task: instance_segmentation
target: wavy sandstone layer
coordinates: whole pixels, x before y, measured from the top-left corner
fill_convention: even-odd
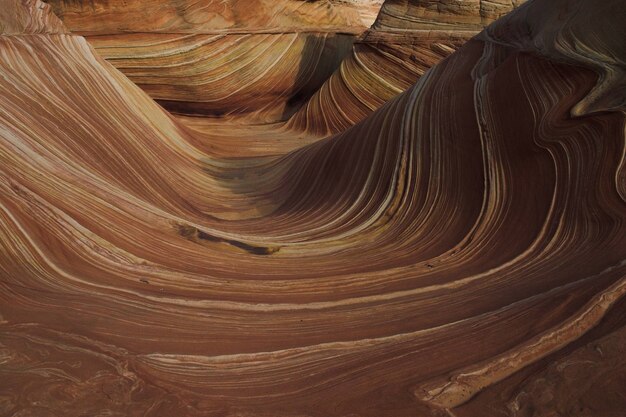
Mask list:
[[[514,8],[522,4],[526,0],[386,0],[373,26],[374,31],[413,31],[418,28],[422,30],[473,30],[478,31],[495,20],[510,12]]]
[[[477,0],[386,0],[375,23],[354,45],[352,51],[342,63],[340,67],[300,111],[289,121],[288,126],[294,130],[322,136],[340,132],[364,119],[383,104],[411,86],[430,68],[448,56],[484,27],[523,2],[517,1],[486,2]]]
[[[0,406],[3,414],[25,416],[425,416],[528,416],[614,416],[626,409],[623,389],[626,367],[623,351],[626,323],[626,217],[625,106],[616,92],[625,91],[622,1],[531,0],[424,74],[417,83],[347,131],[278,157],[229,158],[227,142],[216,152],[195,146],[205,139],[187,129],[96,53],[83,37],[61,33],[42,2],[13,0],[13,13],[0,13],[0,287]],[[240,155],[234,143],[230,155]]]
[[[340,64],[352,45],[354,37],[350,35],[319,33],[259,34],[216,34],[212,35],[164,34],[151,33],[108,36],[92,36],[87,38],[96,51],[167,109],[180,114],[207,116],[247,115],[251,120],[273,122],[286,119],[306,101],[326,80]]]
[[[358,33],[373,23],[383,0],[242,0],[152,0],[147,8],[145,2],[134,0],[46,0],[52,7],[54,11],[72,31],[88,34],[138,33],[236,33],[240,31],[247,33],[262,32],[260,33],[307,32]]]
[[[169,110],[181,114],[205,116],[244,115],[254,123],[286,120],[313,94],[336,69],[350,49],[356,35],[363,32],[373,20],[381,2],[374,0],[358,0],[344,1],[326,0],[313,2],[297,0],[214,1],[160,0],[147,7],[142,1],[102,0],[79,1],[49,0],[55,11],[73,32],[86,36],[97,52]]]

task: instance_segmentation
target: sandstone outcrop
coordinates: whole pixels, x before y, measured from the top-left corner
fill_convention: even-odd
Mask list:
[[[255,123],[285,120],[307,100],[335,70],[348,52],[356,36],[368,28],[382,2],[375,0],[338,1],[334,0],[310,1],[294,0],[216,1],[160,0],[147,3],[135,0],[96,0],[82,1],[48,0],[53,9],[73,33],[85,36],[98,53],[169,110],[181,114],[212,117],[228,115],[245,116]]]
[[[619,416],[624,409],[626,302],[626,156],[623,0],[531,0],[492,25],[428,71],[415,84],[342,133],[295,149],[278,147],[270,154],[242,157],[238,142],[221,141],[219,151],[167,112],[95,51],[84,37],[66,33],[45,4],[34,0],[10,0],[0,14],[0,412],[2,416],[369,416],[373,417],[446,416]],[[258,127],[239,126],[241,137],[254,136]]]
[[[448,56],[485,26],[523,2],[521,1],[443,0],[386,0],[375,23],[354,45],[351,52],[342,63],[340,67],[310,100],[288,123],[289,128],[322,136],[340,132],[362,120],[387,101],[414,84],[428,69]]]

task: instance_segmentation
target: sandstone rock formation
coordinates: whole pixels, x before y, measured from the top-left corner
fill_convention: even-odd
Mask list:
[[[224,0],[220,1],[206,0],[197,1],[187,0],[152,0],[148,8],[146,3],[134,0],[46,0],[68,28],[78,33],[92,34],[137,33],[234,33],[243,31],[247,33],[322,32],[358,33],[371,24],[376,16],[382,0],[318,0],[314,1],[296,0]]]
[[[290,128],[322,136],[340,132],[362,120],[383,104],[412,85],[431,67],[449,55],[488,24],[523,2],[521,1],[504,1],[488,2],[481,0],[386,0],[375,23],[355,44],[341,66],[310,100],[287,124]]]
[[[509,12],[514,8],[522,4],[525,0],[386,0],[373,27],[377,31],[389,32],[424,30],[460,30],[479,31],[485,26]]]
[[[305,102],[334,71],[348,52],[356,35],[364,31],[382,3],[376,0],[356,0],[348,1],[326,0],[310,2],[299,0],[212,1],[160,0],[146,5],[144,1],[102,0],[79,1],[49,0],[54,10],[74,33],[85,35],[98,52],[166,108],[177,113],[207,116],[244,115],[256,122],[272,122],[286,119]]]
[[[19,0],[3,0],[2,7],[0,7],[0,35],[6,36],[10,35],[35,34],[63,34],[68,32],[62,23],[49,7],[34,1],[22,4]]]
[[[494,24],[423,75],[418,82],[345,132],[277,156],[240,157],[239,143],[220,143],[220,152],[170,114],[98,54],[83,37],[68,34],[40,0],[4,0],[0,17],[0,414],[16,416],[458,416],[616,416],[624,411],[626,300],[626,156],[623,0],[531,0]],[[239,129],[241,136],[254,136],[255,125]]]

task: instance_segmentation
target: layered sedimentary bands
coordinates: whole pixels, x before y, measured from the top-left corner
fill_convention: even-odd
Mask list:
[[[80,1],[50,0],[53,9],[72,32],[86,36],[97,52],[168,109],[179,114],[211,116],[245,116],[253,123],[270,123],[287,119],[312,95],[335,70],[348,52],[355,38],[371,24],[381,4],[379,0],[362,0],[340,1],[335,0],[309,1],[295,0],[213,1],[159,0],[148,7],[142,1],[102,0]]]
[[[277,134],[266,126],[234,125],[215,119],[211,135],[188,128],[96,52],[84,37],[68,33],[49,7],[37,0],[1,0],[0,22],[0,414],[10,416],[493,416],[622,416],[626,414],[626,178],[624,1],[532,0],[503,17],[421,76],[418,82],[342,133],[303,146],[287,129]],[[402,16],[403,3],[393,1],[374,27],[386,28],[428,18],[427,12]],[[152,17],[165,27],[177,21],[158,7]],[[313,124],[324,115],[307,108]],[[205,50],[218,59],[229,51]],[[230,128],[230,140],[219,136]]]
[[[362,120],[383,104],[415,83],[428,69],[453,52],[484,27],[523,2],[511,0],[490,2],[478,0],[435,1],[429,0],[390,0],[385,2],[375,23],[354,45],[351,52],[342,63],[340,67],[309,101],[288,123],[289,128],[321,136],[340,132]]]

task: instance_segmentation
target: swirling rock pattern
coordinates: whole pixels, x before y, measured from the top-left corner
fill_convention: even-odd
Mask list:
[[[68,33],[65,27],[51,9],[39,3],[35,0],[22,4],[21,0],[4,0],[0,9],[0,35],[6,35],[35,34],[57,34]]]
[[[157,33],[184,33],[195,34],[205,32],[235,33],[242,31],[249,33],[259,32],[263,33],[302,32],[339,32],[344,33],[359,32],[373,22],[382,4],[382,0],[254,0],[247,1],[229,0],[153,0],[148,9],[143,2],[134,0],[46,0],[68,28],[78,33],[93,34],[110,34],[122,32]]]
[[[87,38],[98,52],[168,110],[181,114],[204,116],[244,115],[256,122],[274,122],[286,119],[306,101],[326,80],[340,64],[343,58],[349,51],[354,39],[352,35],[325,33],[294,33],[276,34],[158,34],[93,35]]]
[[[340,132],[362,120],[383,104],[412,85],[431,67],[449,55],[488,24],[520,4],[521,1],[488,2],[476,0],[388,0],[383,5],[375,24],[356,43],[340,67],[310,100],[288,123],[288,128],[322,136]]]
[[[185,127],[94,51],[84,38],[43,28],[57,23],[39,1],[11,1],[14,12],[1,14],[0,61],[0,407],[3,415],[30,416],[485,416],[621,415],[625,409],[626,237],[625,109],[618,93],[624,88],[623,1],[531,0],[424,74],[417,83],[347,131],[277,157],[230,157],[194,146],[204,139]]]
[[[354,40],[373,20],[382,2],[374,0],[335,1],[329,0],[311,2],[298,0],[213,1],[159,0],[146,8],[144,1],[113,0],[79,1],[49,0],[50,4],[72,31],[85,36],[98,52],[168,110],[181,114],[205,116],[244,115],[255,123],[265,122],[270,123],[287,119],[314,93],[335,70],[348,52]]]
[[[380,31],[412,31],[418,28],[425,30],[478,30],[509,12],[514,8],[522,4],[525,0],[386,0],[383,6],[373,28]]]

